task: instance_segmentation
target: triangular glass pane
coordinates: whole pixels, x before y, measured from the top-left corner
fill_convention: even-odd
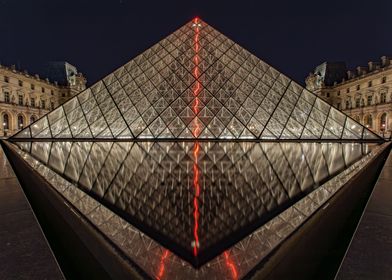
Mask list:
[[[48,121],[46,116],[44,116],[44,117],[35,122],[32,126],[31,124],[31,133],[33,138],[37,137],[43,130],[48,130]],[[46,135],[49,139],[51,136],[49,130],[48,133],[45,133],[41,135]]]
[[[277,139],[277,137],[271,132],[266,128],[265,128],[260,138],[263,139],[267,139],[265,140],[272,139]]]
[[[14,134],[13,138],[31,138],[30,127],[26,127],[28,128],[25,128],[15,135]]]
[[[305,128],[303,132],[302,131],[301,139],[319,139],[319,137],[317,137],[311,132],[306,128]]]

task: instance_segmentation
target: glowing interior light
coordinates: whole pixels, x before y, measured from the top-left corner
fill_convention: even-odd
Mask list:
[[[226,251],[225,250],[224,254],[226,265],[230,271],[231,273],[232,279],[237,280],[238,278],[238,272],[236,267],[234,263],[230,257],[229,253]]]
[[[193,154],[194,158],[193,171],[193,186],[194,190],[193,207],[193,216],[194,220],[193,233],[194,240],[191,245],[193,248],[193,255],[197,257],[199,246],[200,248],[198,231],[199,225],[199,198],[200,194],[199,175],[198,159],[200,148],[199,144],[196,140],[194,147]],[[195,66],[193,72],[193,74],[196,80],[195,85],[193,88],[193,95],[195,96],[195,100],[193,108],[193,112],[197,115],[200,102],[198,96],[202,86],[199,80],[199,52],[200,48],[199,41],[200,26],[199,19],[196,17],[193,22],[193,26],[195,27],[194,46],[195,53],[193,59]],[[201,131],[200,124],[197,118],[195,118],[195,127],[192,133],[197,138]]]
[[[169,255],[169,250],[165,250],[162,255],[160,260],[160,264],[157,276],[156,275],[156,280],[161,280],[164,275],[165,269],[165,261]]]

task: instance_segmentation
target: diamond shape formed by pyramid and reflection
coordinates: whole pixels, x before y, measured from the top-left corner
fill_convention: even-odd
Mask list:
[[[224,139],[346,139],[350,140],[365,139],[380,139],[377,135],[322,100],[241,47],[202,21],[196,20],[185,25],[129,62],[17,134],[13,138],[41,138],[150,139],[187,139],[191,138]]]

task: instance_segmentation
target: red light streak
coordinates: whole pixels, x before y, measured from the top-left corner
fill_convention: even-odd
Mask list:
[[[158,270],[158,275],[156,276],[156,280],[161,280],[164,274],[165,270],[165,261],[166,259],[169,255],[169,250],[165,250],[162,255],[161,257],[159,271]]]
[[[198,253],[199,243],[199,237],[198,233],[199,225],[199,205],[198,201],[200,193],[199,176],[198,158],[200,149],[199,143],[196,140],[193,153],[194,157],[193,172],[194,172],[193,185],[195,193],[194,192],[193,205],[194,210],[193,213],[194,222],[193,233],[194,240],[193,249],[193,253],[196,257]],[[199,100],[198,95],[201,89],[201,84],[199,80],[199,55],[198,53],[200,48],[199,43],[199,25],[198,18],[195,18],[193,24],[195,27],[195,35],[194,40],[195,52],[194,59],[195,66],[193,72],[196,79],[195,86],[193,89],[193,93],[195,97],[195,102],[193,108],[194,113],[197,115],[198,111]],[[200,125],[196,118],[195,127],[193,133],[195,137],[198,137],[200,130]]]
[[[236,280],[238,279],[238,274],[237,269],[234,263],[231,259],[229,254],[226,250],[224,253],[224,255],[225,259],[227,267],[228,267],[231,273],[233,279]]]

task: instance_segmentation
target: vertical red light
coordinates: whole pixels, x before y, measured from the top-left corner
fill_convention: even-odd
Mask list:
[[[226,265],[230,271],[231,275],[233,280],[237,280],[238,278],[238,272],[234,262],[233,261],[230,257],[230,256],[227,250],[226,252],[225,250],[224,254]]]
[[[165,272],[165,261],[169,255],[169,250],[165,250],[162,255],[161,257],[159,269],[158,273],[156,277],[156,280],[162,280]]]
[[[193,243],[193,255],[196,256],[198,255],[199,243],[199,237],[198,233],[199,223],[199,197],[200,193],[199,176],[198,158],[200,149],[200,144],[196,141],[194,145],[193,156],[194,156],[193,173],[194,178],[193,179],[194,194],[193,203],[193,219],[194,217],[193,236],[194,240]],[[200,47],[199,42],[200,24],[198,18],[195,18],[193,22],[193,27],[195,27],[194,45],[194,49],[195,53],[193,59],[195,66],[193,72],[194,76],[196,80],[195,85],[193,88],[193,93],[195,97],[194,107],[192,108],[196,116],[198,112],[199,99],[198,95],[201,89],[201,84],[199,80],[199,51]],[[200,125],[196,119],[194,131],[191,131],[195,137],[198,137],[200,130]]]

